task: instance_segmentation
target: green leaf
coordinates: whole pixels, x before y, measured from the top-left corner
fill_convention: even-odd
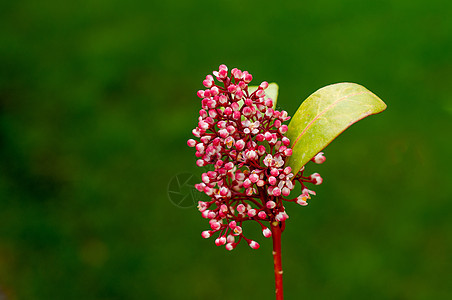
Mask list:
[[[276,106],[276,104],[278,96],[278,92],[279,88],[277,84],[275,83],[270,83],[265,91],[267,97],[265,98],[271,98],[273,101],[273,110]],[[249,95],[258,89],[258,86],[249,86],[248,89]]]
[[[374,94],[362,86],[354,83],[339,83],[326,86],[318,90],[308,97],[301,105],[293,117],[288,127],[288,131],[286,135],[291,141],[293,152],[286,164],[291,167],[294,174],[298,173],[300,169],[333,140],[346,129],[356,122],[370,115],[379,113],[386,109],[386,104]]]

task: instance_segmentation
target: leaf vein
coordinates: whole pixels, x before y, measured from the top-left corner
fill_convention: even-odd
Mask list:
[[[292,148],[293,150],[295,146],[300,139],[315,122],[324,114],[334,106],[338,104],[340,102],[350,97],[368,93],[370,94],[370,92],[366,91],[362,92],[360,92],[347,95],[341,98],[340,98],[329,105],[322,111],[316,115],[313,119],[303,130],[294,142],[292,146]]]

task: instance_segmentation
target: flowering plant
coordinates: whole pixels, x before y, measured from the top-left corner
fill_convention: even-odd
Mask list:
[[[229,73],[226,65],[222,65],[211,75],[207,75],[203,83],[206,88],[197,92],[202,108],[199,112],[198,126],[191,132],[197,139],[189,139],[187,145],[195,148],[198,159],[196,163],[199,167],[212,166],[211,170],[202,174],[200,183],[195,185],[196,189],[210,197],[210,201],[200,201],[197,206],[203,217],[209,220],[210,229],[202,232],[202,237],[207,238],[215,236],[215,244],[233,251],[241,241],[246,241],[251,248],[258,249],[259,243],[247,237],[247,233],[243,229],[243,223],[247,221],[255,221],[261,226],[264,237],[272,237],[277,299],[282,299],[281,234],[289,217],[284,205],[291,202],[306,206],[310,197],[316,193],[309,189],[306,184],[320,185],[324,179],[317,173],[304,177],[304,165],[310,160],[318,164],[324,163],[325,159],[322,149],[347,127],[368,115],[383,111],[386,106],[379,98],[361,86],[349,83],[331,85],[319,90],[308,98],[300,107],[289,125],[283,124],[291,118],[286,111],[279,111],[275,109],[278,87],[275,83],[270,84],[264,81],[258,86],[249,86],[253,76],[249,73],[235,68]],[[294,197],[290,196],[297,183],[302,187]]]

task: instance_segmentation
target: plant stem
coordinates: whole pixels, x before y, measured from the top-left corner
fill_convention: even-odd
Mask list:
[[[276,300],[283,300],[283,273],[281,259],[281,232],[280,223],[275,221],[271,223],[271,227],[273,243],[273,256],[274,264],[275,282],[275,286]]]

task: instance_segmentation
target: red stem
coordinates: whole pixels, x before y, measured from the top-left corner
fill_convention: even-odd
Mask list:
[[[283,276],[282,278],[283,273],[281,259],[281,232],[280,223],[275,221],[271,223],[271,227],[273,243],[273,254],[274,266],[276,294],[276,300],[283,300]]]

